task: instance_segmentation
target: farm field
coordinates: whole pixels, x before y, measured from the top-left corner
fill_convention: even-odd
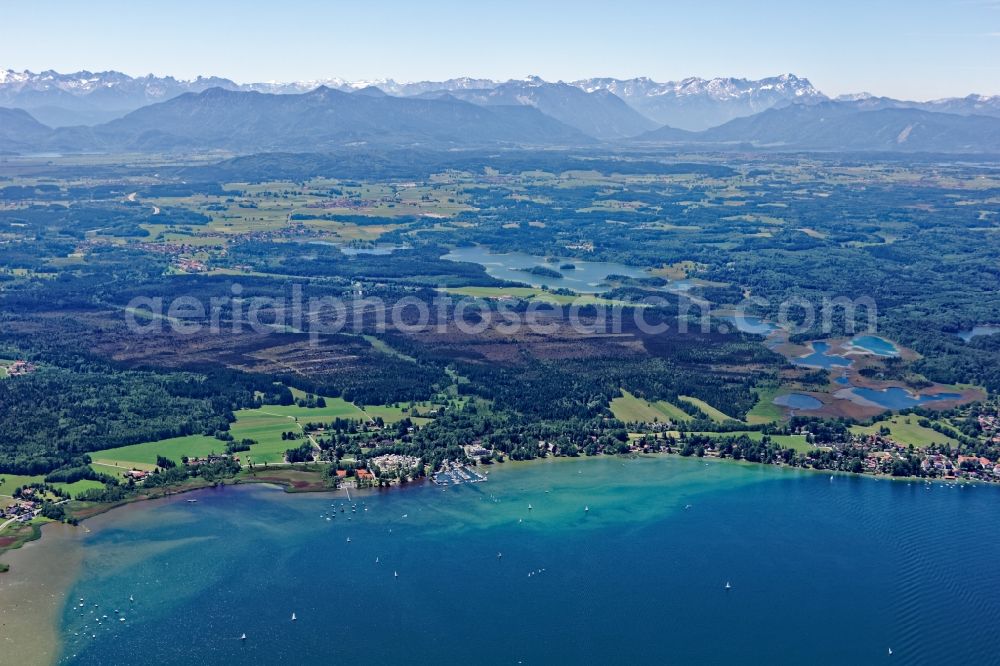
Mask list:
[[[752,424],[760,424],[776,422],[782,418],[783,412],[781,407],[773,403],[773,400],[781,391],[780,387],[767,385],[759,388],[755,390],[758,397],[758,401],[748,413],[746,418],[746,422]]]
[[[916,416],[896,416],[876,422],[870,426],[855,425],[850,428],[852,433],[867,435],[878,433],[880,428],[884,426],[889,429],[891,438],[903,444],[911,444],[916,448],[925,448],[934,442],[941,445],[947,444],[954,448],[960,445],[958,441],[934,430],[920,425]]]
[[[623,395],[612,400],[610,407],[615,417],[626,422],[687,422],[692,418],[678,407],[666,401],[650,402],[623,390]]]
[[[783,447],[792,449],[799,453],[804,453],[817,447],[807,442],[804,435],[770,435],[771,440],[779,444]],[[709,432],[689,433],[691,434],[707,436],[712,438],[733,437],[745,435],[754,441],[760,441],[765,435],[758,431],[735,431],[723,433]]]
[[[0,506],[4,505],[2,500],[7,499],[17,487],[33,483],[44,483],[44,475],[24,475],[0,474]],[[70,484],[64,483],[55,483],[51,485],[67,492],[72,496],[87,489],[94,488],[101,488],[104,486],[100,482],[87,480],[81,480]]]
[[[730,421],[737,420],[725,414],[716,408],[704,401],[690,396],[678,396],[682,399],[696,406],[704,412],[712,420],[719,423]]]
[[[302,432],[301,424],[310,421],[330,421],[337,418],[362,420],[380,417],[389,424],[407,417],[403,406],[378,405],[361,408],[340,398],[326,398],[326,406],[311,408],[294,405],[265,405],[259,408],[239,410],[234,413],[236,419],[230,431],[236,441],[246,438],[257,440],[249,452],[240,452],[240,457],[247,456],[255,463],[273,463],[282,461],[286,450],[302,442],[298,440],[290,441],[281,439],[282,432]],[[162,455],[180,464],[182,457],[204,457],[210,454],[225,453],[226,443],[211,436],[191,435],[91,452],[94,470],[113,475],[117,469],[122,472],[133,468],[151,471],[155,466],[157,456]],[[418,403],[416,409],[426,411],[433,407],[432,403]],[[429,422],[430,418],[419,417],[412,419],[419,425]],[[305,398],[305,392],[293,390],[295,398]]]

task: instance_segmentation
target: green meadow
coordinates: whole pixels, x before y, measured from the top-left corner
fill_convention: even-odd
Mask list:
[[[804,435],[770,435],[771,440],[785,448],[790,448],[800,453],[804,453],[816,447],[807,442]],[[712,438],[736,437],[745,435],[754,441],[760,441],[765,435],[758,431],[735,431],[723,433],[710,432],[690,433],[691,434],[708,436]]]
[[[372,420],[380,416],[386,423],[393,423],[409,416],[408,405],[401,406],[383,405],[359,407],[340,398],[325,398],[326,406],[311,408],[294,405],[265,405],[259,408],[234,411],[236,421],[230,425],[230,431],[236,441],[247,438],[257,441],[248,452],[240,452],[240,458],[249,457],[255,464],[283,462],[285,451],[305,440],[288,441],[281,438],[283,432],[301,433],[303,425],[308,422],[329,421],[339,418],[358,420]],[[122,472],[133,468],[150,470],[155,467],[157,456],[161,455],[179,463],[183,457],[204,457],[212,453],[219,454],[226,452],[226,443],[211,436],[191,435],[91,452],[92,467],[99,471],[112,474],[118,469]],[[435,407],[430,403],[419,403],[414,406],[418,412],[425,412]],[[418,416],[412,420],[419,425],[427,423],[431,419]],[[293,389],[295,398],[305,398],[305,392]]]
[[[720,423],[727,421],[738,420],[723,413],[703,400],[689,396],[678,396],[682,399],[696,406],[700,409],[713,421]]]
[[[622,396],[612,400],[610,407],[614,417],[626,422],[687,422],[691,417],[676,406],[666,401],[650,402],[623,390]]]
[[[755,405],[747,414],[746,421],[751,424],[759,424],[776,422],[783,417],[783,413],[782,408],[773,402],[774,398],[778,395],[781,390],[779,386],[775,385],[763,386],[754,390],[758,399]]]
[[[959,445],[958,441],[934,430],[918,424],[918,416],[895,416],[877,422],[870,426],[855,425],[850,427],[851,433],[866,435],[878,433],[879,429],[884,426],[888,428],[892,439],[903,444],[911,444],[916,448],[925,448],[931,444],[936,443],[941,445],[948,444],[955,448]]]

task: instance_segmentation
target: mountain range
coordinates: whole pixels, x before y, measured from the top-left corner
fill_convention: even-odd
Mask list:
[[[457,148],[492,146],[582,146],[604,141],[619,144],[701,145],[721,149],[744,147],[803,150],[868,150],[1000,153],[1000,97],[973,96],[925,102],[911,102],[864,94],[828,98],[806,79],[790,74],[757,80],[726,78],[659,83],[647,78],[627,79],[599,78],[553,83],[534,77],[504,82],[467,78],[401,84],[393,81],[352,82],[336,79],[320,82],[238,84],[219,77],[201,77],[189,81],[151,76],[134,78],[117,72],[35,73],[0,70],[0,108],[0,136],[0,151],[160,151],[214,149],[235,152],[326,150],[355,145],[386,147]]]
[[[54,129],[41,145],[53,151],[164,151],[220,150],[240,153],[331,150],[351,146],[402,147],[406,146],[444,148],[463,147],[541,145],[585,145],[595,140],[529,106],[502,106],[487,108],[452,98],[432,99],[391,97],[375,87],[349,93],[321,86],[304,94],[277,94],[211,88],[200,93],[186,93],[162,103],[142,107],[118,119],[93,127],[71,127]]]
[[[856,101],[826,101],[813,104],[795,104],[772,108],[752,116],[735,119],[719,126],[698,132],[680,130],[666,126],[635,138],[634,142],[690,146],[699,145],[717,149],[750,147],[754,148],[835,151],[937,152],[948,153],[1000,153],[1000,118],[935,112],[914,108],[890,106],[870,106],[866,100]]]

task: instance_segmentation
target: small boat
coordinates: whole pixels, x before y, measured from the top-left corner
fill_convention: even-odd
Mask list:
[[[134,602],[135,601],[133,596],[131,595],[130,594],[129,600],[130,602]]]
[[[528,509],[529,511],[533,509],[532,505],[529,502],[528,507]]]
[[[397,578],[398,578],[398,572],[394,571],[394,577]]]
[[[346,542],[349,543],[351,542],[351,538],[349,537],[347,537]]]
[[[186,501],[189,503],[196,503],[199,501],[196,499],[187,499]]]
[[[377,555],[376,560],[376,564],[380,563],[379,562],[379,558]]]
[[[296,621],[297,619],[296,614],[293,612],[291,616],[291,621]]]
[[[125,617],[121,617],[120,620],[120,622],[125,622],[126,620],[126,618]]]
[[[893,653],[892,649],[890,647],[888,650],[888,654],[890,657]]]
[[[247,634],[243,633],[240,638],[240,640],[246,640],[246,635]]]
[[[589,512],[589,506],[585,506],[585,510],[584,508],[585,513]]]
[[[498,560],[502,558],[502,553],[498,552],[497,557]]]
[[[728,590],[732,587],[729,581],[727,581],[725,585],[725,589]]]

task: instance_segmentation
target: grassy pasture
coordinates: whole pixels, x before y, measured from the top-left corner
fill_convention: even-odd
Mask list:
[[[783,416],[783,412],[781,407],[773,403],[773,399],[777,396],[780,391],[779,386],[764,386],[755,390],[759,400],[748,413],[746,419],[747,423],[754,424],[771,423],[780,420]]]
[[[726,421],[730,421],[737,420],[725,414],[719,410],[700,399],[689,396],[678,396],[682,399],[685,400],[701,409],[711,420],[720,423]]]
[[[888,427],[890,431],[890,437],[894,440],[904,444],[911,444],[916,448],[925,448],[933,443],[942,444],[949,444],[953,447],[958,446],[959,442],[930,428],[924,427],[918,424],[918,416],[894,416],[877,422],[870,426],[855,425],[850,427],[850,431],[855,434],[866,435],[877,433],[882,426]]]
[[[615,417],[625,422],[681,422],[688,421],[691,417],[676,406],[666,401],[650,402],[623,390],[623,395],[612,400],[610,407]]]

